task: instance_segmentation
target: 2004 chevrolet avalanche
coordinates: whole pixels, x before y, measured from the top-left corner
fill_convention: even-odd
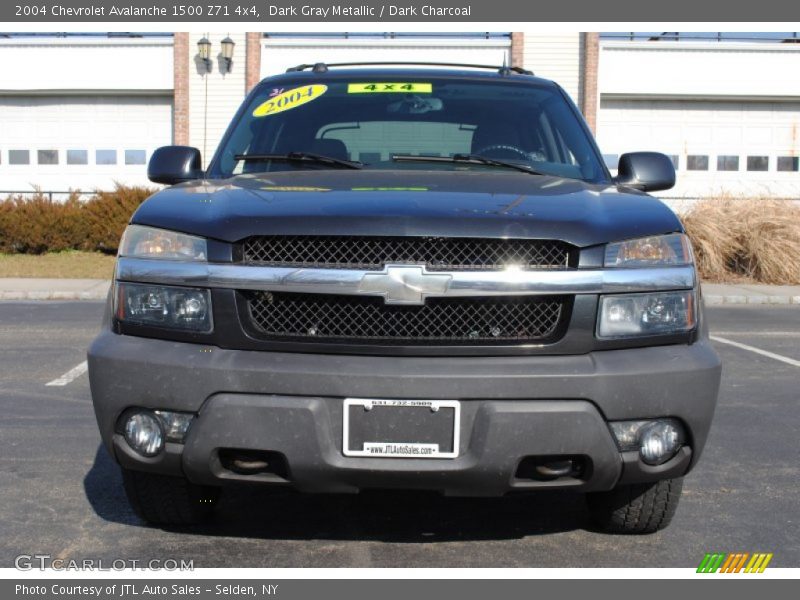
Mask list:
[[[263,80],[247,97],[205,171],[197,149],[174,146],[155,151],[147,170],[152,181],[173,185],[147,199],[134,214],[122,240],[105,324],[88,352],[92,395],[103,442],[122,468],[127,495],[138,514],[152,523],[192,523],[209,515],[221,486],[246,481],[312,492],[355,492],[372,487],[435,490],[452,495],[497,495],[526,490],[568,489],[585,494],[596,526],[615,532],[646,533],[666,527],[678,503],[683,478],[699,460],[715,409],[721,364],[708,339],[691,247],[674,212],[645,192],[672,187],[676,175],[668,157],[651,152],[624,154],[612,179],[579,112],[559,86],[516,69],[346,68],[316,64]]]

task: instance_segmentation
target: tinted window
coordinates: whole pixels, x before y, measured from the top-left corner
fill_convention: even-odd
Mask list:
[[[87,150],[67,150],[67,165],[86,165],[88,162],[88,154]]]
[[[117,164],[117,154],[116,150],[96,150],[96,157],[95,161],[97,165],[113,165]]]
[[[798,157],[782,156],[784,157],[778,157],[777,162],[777,170],[783,172],[794,172],[798,171],[799,162]]]
[[[37,160],[39,165],[58,165],[58,150],[38,150],[37,155]]]
[[[704,171],[708,170],[709,166],[709,159],[707,155],[687,155],[687,170],[692,171]]]
[[[9,165],[26,165],[30,164],[30,154],[29,150],[9,150]]]
[[[767,156],[747,156],[747,171],[767,171],[768,169],[769,161]]]
[[[315,140],[337,140],[341,142],[340,151],[345,152],[346,158],[368,156],[371,162],[391,161],[391,154],[411,154],[423,156],[449,156],[460,153],[469,153],[474,129],[451,123],[434,123],[423,121],[372,121],[363,123],[332,123],[321,128],[315,135]],[[326,144],[334,152],[337,145]],[[392,140],[392,144],[387,144],[387,140]]]
[[[739,156],[730,155],[717,156],[717,171],[739,171]]]
[[[141,165],[145,164],[145,150],[125,150],[125,165]]]
[[[548,86],[488,80],[482,82],[417,77],[394,83],[354,76],[350,81],[334,80],[322,84],[306,83],[283,84],[280,88],[261,86],[210,167],[212,176],[221,177],[235,173],[331,167],[324,165],[282,161],[236,160],[235,155],[284,154],[290,152],[313,152],[337,158],[363,161],[366,169],[498,169],[492,166],[428,161],[415,162],[397,161],[394,155],[452,157],[457,154],[475,154],[528,166],[544,173],[593,181],[605,181],[607,175],[592,144],[571,107],[557,89]]]

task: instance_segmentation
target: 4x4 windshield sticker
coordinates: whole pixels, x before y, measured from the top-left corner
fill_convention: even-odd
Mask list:
[[[293,109],[316,99],[325,93],[328,89],[326,85],[318,84],[314,84],[295,88],[285,91],[279,88],[274,89],[269,99],[258,106],[252,113],[254,117],[263,117]]]
[[[349,94],[358,93],[432,93],[432,83],[382,83],[349,83],[347,90]]]

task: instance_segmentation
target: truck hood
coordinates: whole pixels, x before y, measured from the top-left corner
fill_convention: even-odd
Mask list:
[[[550,176],[537,176],[505,170],[480,171],[472,170],[427,171],[415,170],[341,170],[288,171],[241,175],[225,180],[187,182],[162,190],[145,201],[132,217],[132,223],[174,230],[233,243],[252,235],[332,235],[421,236],[558,239],[580,247],[683,230],[675,214],[658,199],[635,191]]]

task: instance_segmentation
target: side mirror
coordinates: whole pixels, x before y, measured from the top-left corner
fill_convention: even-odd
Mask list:
[[[163,146],[154,151],[148,163],[147,175],[151,182],[171,185],[176,183],[203,178],[201,152],[196,148],[184,146]]]
[[[674,186],[676,177],[674,166],[670,158],[663,154],[654,152],[636,152],[624,154],[620,157],[618,165],[618,174],[614,181],[617,185],[629,187],[645,191],[653,191],[670,189]]]

